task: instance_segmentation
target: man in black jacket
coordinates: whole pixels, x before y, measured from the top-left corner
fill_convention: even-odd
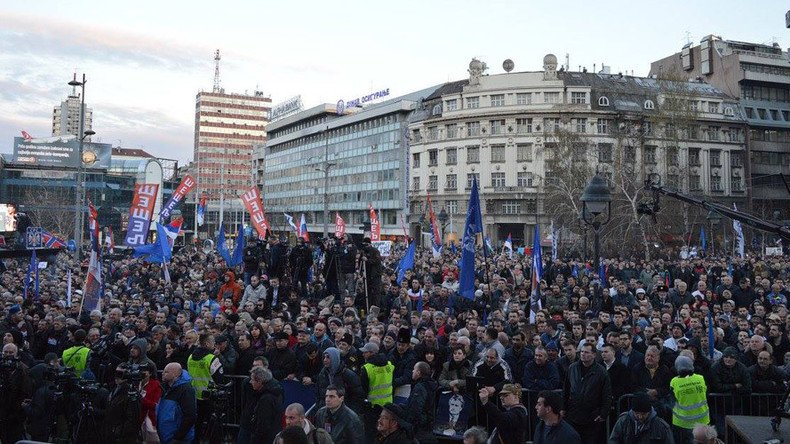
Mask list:
[[[282,388],[274,384],[272,373],[268,369],[261,367],[254,367],[250,373],[250,380],[253,390],[252,395],[247,399],[242,411],[240,421],[240,428],[237,443],[241,444],[256,443],[267,443],[272,442],[281,429],[281,423],[283,396]]]
[[[289,263],[292,279],[292,285],[298,290],[303,298],[306,294],[307,288],[308,269],[313,265],[313,257],[311,248],[306,245],[303,238],[297,238],[297,245],[293,247],[289,255]]]
[[[518,444],[526,442],[529,427],[528,412],[521,402],[521,386],[517,384],[505,384],[499,392],[500,400],[505,410],[501,410],[492,402],[488,401],[493,392],[492,387],[483,387],[479,391],[480,402],[488,416],[491,423],[494,427],[489,442],[496,442],[504,444]]]
[[[140,429],[139,416],[140,409],[139,400],[133,400],[129,394],[131,386],[127,381],[127,364],[122,364],[116,369],[115,380],[115,386],[110,392],[104,417],[105,435],[106,442],[117,443],[128,443],[132,444],[136,443],[137,437]]]
[[[356,281],[357,249],[350,241],[347,235],[336,247],[336,259],[339,263],[339,269],[340,273],[338,277],[338,285],[340,290],[341,296],[347,296],[356,297]]]
[[[414,365],[412,376],[414,383],[406,407],[409,422],[414,428],[414,436],[421,443],[430,443],[437,442],[432,433],[435,411],[435,399],[437,384],[431,377],[431,368],[426,362],[420,361]]]
[[[564,386],[564,394],[566,414],[563,415],[579,434],[583,443],[598,443],[603,442],[603,425],[609,412],[612,400],[612,393],[611,382],[605,368],[601,365],[595,362],[596,353],[592,344],[584,343],[580,351],[580,360],[571,365]]]
[[[270,352],[267,357],[271,370],[276,380],[293,379],[298,371],[298,362],[296,356],[293,351],[288,348],[288,335],[284,332],[279,332],[274,334],[275,345],[275,349]]]
[[[0,370],[0,377],[3,383],[2,402],[0,402],[0,437],[3,443],[13,443],[23,439],[25,413],[23,407],[23,401],[31,399],[33,391],[33,384],[29,374],[29,370],[18,358],[18,347],[12,343],[3,345],[2,352],[3,366]]]
[[[414,352],[410,346],[411,337],[408,328],[401,328],[397,336],[397,344],[388,357],[388,360],[395,366],[392,386],[393,384],[394,395],[398,396],[398,389],[401,387],[411,385],[411,372],[416,361],[416,357]]]

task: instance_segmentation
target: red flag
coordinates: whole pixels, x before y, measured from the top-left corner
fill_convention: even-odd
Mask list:
[[[369,204],[371,231],[371,238],[370,236],[371,242],[380,241],[381,229],[380,222],[377,214],[375,210],[372,206],[372,204]]]
[[[335,236],[337,239],[341,239],[345,236],[346,228],[345,222],[338,212],[336,212],[336,221]]]
[[[241,199],[251,216],[251,220],[260,238],[264,238],[266,235],[266,231],[269,230],[269,225],[265,215],[265,213],[260,194],[257,186],[253,186],[240,196]]]

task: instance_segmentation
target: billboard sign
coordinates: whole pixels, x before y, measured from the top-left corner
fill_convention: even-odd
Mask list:
[[[22,137],[14,137],[13,162],[17,163],[59,167],[70,167],[75,168],[79,166],[79,141],[75,139],[61,138],[36,139],[28,140]],[[88,168],[109,168],[112,149],[112,144],[101,143],[83,142],[83,159],[96,160],[91,164],[84,164]]]
[[[297,113],[303,110],[303,106],[301,96],[297,95],[277,104],[272,107],[270,114],[270,120],[271,122]]]

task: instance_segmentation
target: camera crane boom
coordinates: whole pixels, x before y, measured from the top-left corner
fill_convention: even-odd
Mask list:
[[[664,195],[708,210],[717,212],[729,218],[740,222],[758,230],[776,234],[786,241],[790,241],[790,227],[772,223],[747,213],[730,208],[722,204],[694,197],[673,189],[662,186],[660,182],[660,177],[656,174],[650,174],[645,181],[645,190],[652,192],[652,201],[640,203],[637,210],[639,214],[651,215],[655,221],[656,214],[660,211],[660,196]]]

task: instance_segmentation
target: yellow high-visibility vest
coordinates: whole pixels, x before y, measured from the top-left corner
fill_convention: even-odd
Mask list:
[[[685,377],[674,377],[671,381],[670,386],[676,399],[673,409],[673,425],[686,429],[693,429],[696,424],[704,424],[706,425],[710,423],[709,412],[707,401],[707,389],[703,376],[696,374]]]
[[[370,363],[365,364],[362,369],[367,373],[369,384],[369,391],[367,395],[368,401],[372,404],[382,406],[393,401],[393,389],[392,385],[394,374],[394,365],[389,362],[383,366],[376,366]]]

